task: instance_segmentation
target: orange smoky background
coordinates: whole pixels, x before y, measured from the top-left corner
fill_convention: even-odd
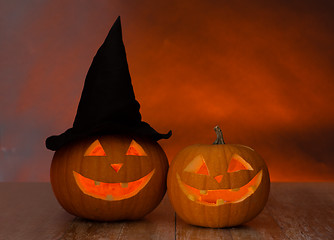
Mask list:
[[[44,142],[46,137],[63,132],[72,126],[87,71],[94,56],[117,16],[121,16],[124,39],[132,81],[137,99],[140,103],[143,119],[161,133],[173,129],[173,136],[168,140],[159,141],[170,160],[184,147],[196,143],[211,144],[215,139],[214,126],[218,124],[222,129],[227,143],[238,143],[250,146],[260,153],[266,161],[273,181],[334,181],[334,106],[334,4],[331,0],[307,1],[217,1],[182,0],[162,1],[134,0],[128,1],[114,0],[32,1],[16,0],[0,2],[0,91],[0,181],[49,181],[49,169],[53,153],[45,148]]]

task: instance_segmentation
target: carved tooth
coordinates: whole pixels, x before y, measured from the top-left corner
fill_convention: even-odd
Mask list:
[[[111,195],[107,195],[105,199],[107,200],[111,200],[109,201],[113,200],[113,196]]]
[[[96,185],[100,185],[100,182],[98,181],[94,181],[95,186]]]
[[[186,196],[192,201],[195,201],[195,197],[194,196],[189,194],[189,195]]]
[[[221,199],[217,199],[219,200],[216,200],[216,204],[217,206],[222,205],[225,203],[225,200]]]
[[[200,190],[200,194],[203,195],[207,195],[207,190]]]
[[[128,183],[121,183],[121,187],[123,188],[127,188],[128,187]]]
[[[249,194],[250,192],[251,194],[254,193],[256,187],[255,186],[252,186],[248,187]]]
[[[231,191],[235,192],[240,190],[240,188],[233,188],[235,189],[231,189]]]

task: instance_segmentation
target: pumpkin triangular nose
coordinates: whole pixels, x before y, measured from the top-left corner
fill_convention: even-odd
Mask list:
[[[120,169],[122,167],[123,163],[119,163],[115,164],[111,164],[111,166],[116,172],[117,173]]]
[[[223,175],[219,175],[215,177],[214,177],[217,182],[220,183],[223,177]]]

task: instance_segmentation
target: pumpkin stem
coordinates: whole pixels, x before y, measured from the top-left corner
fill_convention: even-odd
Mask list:
[[[213,144],[225,144],[223,137],[222,131],[221,130],[219,126],[218,125],[214,127],[215,133],[216,131],[217,138]]]

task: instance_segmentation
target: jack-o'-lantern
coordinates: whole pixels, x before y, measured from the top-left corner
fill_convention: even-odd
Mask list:
[[[264,161],[261,156],[249,147],[233,144],[225,144],[223,140],[221,131],[218,126],[215,128],[217,135],[217,139],[213,145],[193,145],[186,148],[179,153],[171,163],[168,174],[167,189],[170,200],[178,216],[188,223],[195,225],[214,228],[234,226],[247,222],[259,214],[266,204],[270,187],[270,182],[268,170]]]
[[[123,43],[120,17],[118,17],[109,32],[105,40],[97,52],[87,73],[85,81],[73,126],[61,134],[51,136],[46,139],[46,147],[51,150],[56,151],[51,164],[51,185],[59,202],[68,212],[77,216],[97,220],[105,220],[138,219],[153,210],[159,203],[165,194],[168,163],[165,153],[157,142],[161,139],[168,139],[171,135],[171,130],[166,134],[159,133],[147,123],[141,120],[140,105],[135,98],[127,61],[124,43]]]
[[[106,135],[107,136],[90,137],[67,145],[56,151],[51,166],[51,184],[56,197],[65,210],[74,215],[90,219],[108,221],[112,220],[133,219],[137,219],[142,217],[151,211],[159,204],[165,193],[166,189],[166,181],[168,166],[168,162],[164,152],[158,143],[143,139],[124,136]]]

